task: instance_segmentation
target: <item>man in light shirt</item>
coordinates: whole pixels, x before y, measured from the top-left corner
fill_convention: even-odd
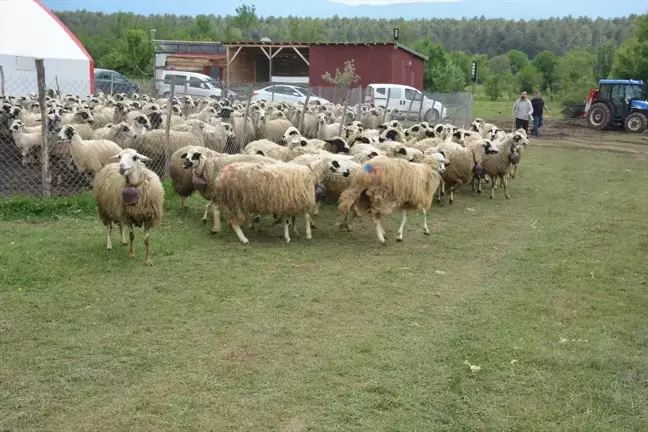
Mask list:
[[[513,109],[513,115],[515,119],[515,130],[522,128],[528,133],[529,122],[533,120],[533,106],[530,100],[527,99],[527,91],[522,91],[520,97],[515,103]]]

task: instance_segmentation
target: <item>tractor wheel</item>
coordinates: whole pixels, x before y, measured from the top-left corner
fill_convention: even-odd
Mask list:
[[[602,130],[610,124],[611,118],[611,113],[609,107],[605,104],[601,103],[597,103],[590,107],[587,119],[590,127],[597,130]]]
[[[631,114],[626,118],[625,123],[625,127],[626,131],[633,133],[640,133],[646,130],[648,126],[648,120],[645,115],[641,113],[636,112]]]

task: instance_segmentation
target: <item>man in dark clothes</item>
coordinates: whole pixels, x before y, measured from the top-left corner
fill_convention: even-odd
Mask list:
[[[541,96],[541,92],[536,90],[535,97],[531,101],[533,108],[533,113],[534,123],[532,131],[532,135],[539,136],[539,129],[543,124],[544,117],[543,116],[545,111],[549,116],[549,110],[545,107],[545,103]]]

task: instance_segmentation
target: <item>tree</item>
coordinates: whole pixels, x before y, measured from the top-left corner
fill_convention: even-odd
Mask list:
[[[615,47],[613,41],[607,40],[600,44],[597,50],[595,69],[595,79],[598,80],[608,78],[612,70],[615,54]]]
[[[241,30],[244,37],[249,38],[253,38],[253,31],[257,29],[259,22],[259,20],[256,14],[256,9],[254,5],[243,4],[235,9],[236,14],[233,18],[233,24]]]
[[[503,89],[503,75],[493,74],[486,81],[484,85],[484,89],[487,95],[491,101],[496,101],[502,95]]]
[[[461,70],[462,74],[461,89],[465,88],[469,84],[471,80],[471,69],[472,65],[470,56],[464,52],[460,51],[453,51],[448,54],[449,60]]]
[[[520,91],[526,91],[530,93],[540,88],[544,80],[544,78],[542,74],[533,64],[529,63],[526,67],[521,70],[515,75]]]
[[[109,68],[119,70],[125,74],[131,76],[150,76],[153,72],[153,66],[152,64],[155,48],[146,31],[141,29],[131,29],[126,31],[123,37],[118,40],[115,46],[109,54],[102,60],[102,64]]]
[[[561,98],[566,104],[581,103],[585,100],[589,91],[596,86],[596,81],[594,75],[595,56],[585,49],[568,51],[563,57],[559,58],[556,70],[557,78],[556,85],[556,89]]]
[[[641,79],[648,82],[648,13],[637,20],[635,31],[633,36],[622,44],[620,48],[617,50],[612,69],[613,75],[620,78],[633,79]]]
[[[498,75],[505,75],[511,71],[511,63],[508,56],[504,55],[500,55],[493,58],[489,61],[489,67],[493,74]]]
[[[352,85],[359,81],[361,77],[356,74],[354,60],[349,60],[344,62],[344,70],[340,71],[337,67],[334,75],[327,71],[322,76],[323,79],[339,88],[348,88]]]
[[[543,74],[544,80],[542,85],[542,89],[545,90],[549,89],[553,90],[556,80],[556,76],[557,58],[555,54],[547,50],[538,53],[538,54],[531,63]]]
[[[529,64],[529,59],[526,53],[518,50],[512,50],[508,52],[507,51],[506,55],[509,59],[511,66],[511,72],[515,75]]]

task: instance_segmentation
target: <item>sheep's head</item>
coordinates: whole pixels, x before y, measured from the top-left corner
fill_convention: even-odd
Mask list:
[[[22,108],[15,106],[13,106],[10,108],[8,113],[11,118],[16,119],[21,118],[23,114],[23,112]]]
[[[125,100],[126,98],[125,94],[121,93],[117,93],[119,94],[114,94],[113,97],[115,101],[119,101],[120,102]]]
[[[406,160],[410,162],[423,162],[424,158],[423,152],[417,149],[405,147],[399,147],[395,152],[395,156]]]
[[[433,166],[439,174],[443,174],[445,170],[449,163],[446,159],[445,153],[438,151],[440,152],[433,153],[424,157],[424,162]]]
[[[94,124],[94,118],[92,114],[89,109],[81,109],[74,114],[74,119],[83,122],[90,124]]]
[[[112,159],[118,159],[119,169],[120,175],[124,176],[128,176],[133,174],[137,170],[141,169],[141,162],[145,162],[150,160],[149,158],[143,155],[139,154],[136,150],[129,148],[126,149],[124,149],[116,155],[112,156],[111,160]]]
[[[391,141],[398,141],[400,138],[400,131],[399,131],[395,128],[390,126],[383,132],[379,138],[379,142],[384,142],[388,140]]]
[[[135,101],[139,101],[140,99],[140,95],[138,93],[134,93],[131,95],[131,99]]]
[[[137,137],[137,136],[134,130],[125,122],[121,122],[121,123],[115,125],[111,125],[110,128],[114,130],[116,130],[117,134],[125,136],[125,137],[133,139]]]
[[[489,139],[492,140],[496,140],[500,131],[500,129],[495,126],[492,126],[489,132]]]
[[[24,126],[23,122],[22,121],[17,119],[12,122],[10,128],[11,132],[14,133],[21,131]]]
[[[181,108],[177,105],[173,105],[172,108],[172,115],[181,116],[182,116],[182,112]]]
[[[336,176],[340,176],[347,177],[350,175],[350,168],[348,163],[344,160],[334,157],[327,160],[327,167],[329,172]],[[316,164],[320,162],[314,162],[311,167]]]
[[[233,126],[230,124],[224,122],[220,124],[220,126],[223,130],[225,135],[228,139],[231,138],[235,138],[236,135]]]
[[[284,145],[286,145],[292,141],[296,138],[301,137],[301,135],[299,131],[296,127],[292,126],[285,131],[285,132],[282,138],[279,143],[279,144]]]
[[[148,114],[148,117],[150,121],[151,127],[152,129],[156,129],[160,127],[162,125],[163,119],[161,112],[155,111]]]
[[[483,126],[484,125],[476,120],[471,123],[470,130],[479,133],[483,127]]]
[[[329,140],[325,140],[327,144],[329,144],[330,149],[325,148],[325,149],[334,153],[350,153],[350,147],[344,139],[340,137],[334,137]]]
[[[234,113],[234,109],[233,109],[230,107],[222,107],[219,112],[218,115],[220,117],[224,119],[229,119],[232,115]]]
[[[186,169],[197,167],[201,164],[202,154],[199,150],[190,150],[187,152],[182,154],[180,157],[183,161],[183,168]]]
[[[489,140],[483,140],[483,141],[482,145],[486,155],[493,155],[498,154],[500,150],[496,143]]]
[[[61,141],[66,142],[70,142],[77,133],[76,129],[71,125],[68,124],[63,126],[59,132],[58,137]]]
[[[152,130],[152,126],[151,122],[147,116],[143,114],[139,114],[134,118],[133,122],[141,127],[145,128],[148,130]]]
[[[458,130],[452,133],[452,140],[456,143],[461,144],[459,145],[465,146],[466,131]]]
[[[140,102],[136,101],[133,101],[129,103],[131,108],[136,110],[140,110],[142,106]]]
[[[517,144],[525,147],[529,145],[530,143],[527,136],[525,132],[519,130],[514,133],[513,140],[513,142]]]

